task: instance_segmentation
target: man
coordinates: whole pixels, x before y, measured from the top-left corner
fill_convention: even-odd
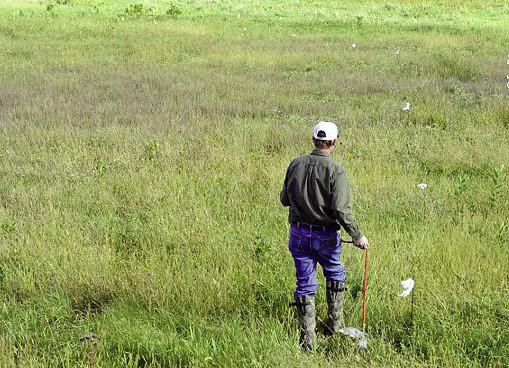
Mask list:
[[[321,121],[314,127],[313,138],[315,148],[310,154],[296,158],[290,164],[287,170],[283,188],[280,194],[281,203],[285,206],[289,206],[289,221],[291,225],[289,240],[289,249],[294,259],[297,281],[297,285],[294,296],[299,318],[301,344],[304,350],[312,350],[316,324],[314,296],[317,290],[316,265],[318,261],[322,267],[326,281],[326,293],[328,308],[328,334],[336,333],[344,327],[343,312],[343,293],[346,288],[345,270],[340,261],[342,246],[338,231],[341,227],[352,237],[354,245],[362,249],[368,249],[368,239],[363,235],[353,217],[350,203],[351,199],[349,183],[344,169],[332,159],[331,154],[335,148],[338,132],[337,126],[331,122]]]

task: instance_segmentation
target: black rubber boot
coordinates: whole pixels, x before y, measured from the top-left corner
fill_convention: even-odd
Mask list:
[[[326,335],[330,336],[331,335],[339,332],[340,328],[344,328],[343,303],[343,294],[346,289],[346,283],[338,281],[332,280],[327,282],[326,287],[326,295],[328,307],[328,327],[326,330]]]
[[[315,306],[314,295],[304,295],[300,296],[295,296],[295,302],[291,304],[297,306],[299,321],[300,339],[300,343],[304,351],[311,351],[313,348],[313,342],[315,337],[316,319]]]

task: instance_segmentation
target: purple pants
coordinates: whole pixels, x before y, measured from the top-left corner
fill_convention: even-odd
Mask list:
[[[334,280],[346,282],[345,273],[345,269],[341,264],[340,258],[342,247],[339,232],[326,230],[319,230],[309,227],[298,227],[292,224],[291,226],[289,240],[289,249],[294,259],[295,267],[296,271],[297,285],[294,295],[297,296],[303,295],[316,294],[318,284],[316,276],[316,268],[317,262],[322,266],[324,275],[327,280]]]

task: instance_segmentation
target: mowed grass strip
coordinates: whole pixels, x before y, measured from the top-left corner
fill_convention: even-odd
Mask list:
[[[50,4],[1,2],[0,53],[4,67],[0,76],[0,365],[5,366],[280,366],[335,366],[342,363],[372,366],[504,366],[508,364],[508,206],[507,178],[509,113],[507,81],[507,6],[480,7],[476,1],[462,6],[405,2],[389,5],[367,2],[362,4],[245,2],[174,2],[181,14],[165,14],[169,4],[142,2],[142,14],[125,12],[132,2]],[[354,193],[354,213],[370,240],[370,284],[368,296],[369,352],[361,356],[349,340],[327,339],[310,356],[299,353],[295,312],[288,307],[294,285],[293,264],[287,249],[287,210],[280,207],[278,196],[289,160],[311,150],[310,129],[321,118],[339,122],[341,143],[333,156],[347,168]],[[345,246],[342,259],[348,269],[349,287],[345,305],[347,325],[360,326],[363,267],[362,252]],[[414,311],[409,298],[398,298],[401,279],[416,278]],[[317,295],[319,321],[326,321],[324,290]],[[94,335],[99,338],[96,346],[85,338]],[[406,101],[412,105],[409,113],[401,112]],[[426,190],[417,189],[417,183],[428,183]]]

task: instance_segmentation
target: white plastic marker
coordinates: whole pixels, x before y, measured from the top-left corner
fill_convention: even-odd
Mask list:
[[[419,183],[421,184],[417,184],[417,187],[423,190],[427,188],[428,184],[424,183]]]
[[[358,347],[361,349],[367,349],[367,336],[365,332],[361,331],[356,328],[352,327],[345,327],[341,329],[340,328],[339,332],[353,339],[357,339],[359,340]]]
[[[414,286],[414,280],[411,278],[408,279],[403,281],[401,281],[401,284],[404,289],[404,291],[398,296],[403,297],[407,297],[410,293],[412,290]]]

